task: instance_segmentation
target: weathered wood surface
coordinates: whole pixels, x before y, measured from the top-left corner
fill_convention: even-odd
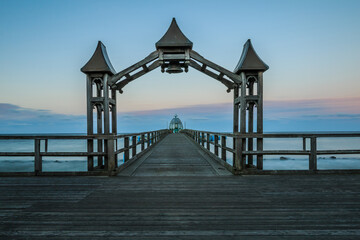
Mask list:
[[[146,154],[131,165],[120,172],[119,175],[124,176],[204,176],[227,175],[232,175],[225,168],[202,151],[197,144],[195,144],[184,134],[177,133],[179,134],[172,134],[168,135],[151,150]]]
[[[250,176],[174,177],[56,177],[0,178],[0,239],[211,239],[294,239],[298,240],[311,239],[360,239],[360,175],[288,175],[286,176]]]

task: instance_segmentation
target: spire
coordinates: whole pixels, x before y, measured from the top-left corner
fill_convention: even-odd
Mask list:
[[[90,59],[80,70],[84,73],[91,73],[98,72],[107,73],[113,76],[116,72],[111,63],[107,54],[106,48],[103,43],[99,41],[96,49],[93,55]]]
[[[268,65],[265,64],[260,58],[255,51],[251,43],[251,39],[248,39],[246,43],[244,45],[242,54],[238,63],[234,71],[237,75],[238,74],[242,71],[265,71],[269,69]]]
[[[173,18],[171,24],[169,28],[162,38],[155,44],[157,49],[162,48],[175,48],[173,47],[180,48],[188,48],[192,49],[193,44],[182,32],[176,22],[175,18]]]

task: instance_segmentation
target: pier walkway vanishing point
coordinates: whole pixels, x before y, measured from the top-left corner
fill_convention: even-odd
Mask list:
[[[232,175],[219,164],[207,155],[184,134],[170,134],[126,168],[119,172],[117,177],[96,176],[38,177],[0,177],[0,239],[163,239],[294,239],[298,240],[311,239],[358,239],[360,235],[360,174],[338,175]]]

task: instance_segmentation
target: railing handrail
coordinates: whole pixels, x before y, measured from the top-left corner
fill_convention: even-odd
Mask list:
[[[152,133],[164,131],[169,131],[166,129],[163,129],[159,130],[150,131],[134,133],[116,134],[103,134],[81,135],[77,135],[55,134],[50,134],[52,135],[44,134],[22,134],[24,135],[18,134],[0,134],[0,140],[17,139],[31,139],[29,140],[38,139],[70,139],[68,140],[75,139],[85,139],[83,140],[92,139],[114,139],[118,138],[136,136],[145,134],[150,133]]]
[[[214,132],[190,129],[186,129],[182,131],[186,133],[205,149],[223,160],[226,165],[234,171],[242,171],[246,170],[246,157],[251,166],[253,163],[252,156],[258,156],[257,163],[261,163],[257,166],[258,170],[262,170],[263,155],[303,155],[309,157],[309,171],[318,171],[317,166],[317,156],[320,155],[355,154],[360,154],[360,149],[332,150],[318,150],[317,145],[317,139],[320,138],[356,137],[360,137],[360,132],[337,132],[315,133],[308,132],[306,133],[229,133]],[[301,138],[303,141],[303,150],[263,150],[263,138]],[[226,151],[233,154],[233,161],[232,165],[226,163]],[[226,146],[226,141],[223,140],[227,136],[233,138],[233,148]],[[258,144],[260,143],[261,145],[260,149],[254,150],[252,144],[254,139],[256,139]],[[214,153],[210,151],[210,147],[211,143],[214,147]],[[307,146],[306,139],[310,139],[310,143],[308,149]],[[214,139],[211,141],[209,135],[214,135]],[[219,156],[218,147],[221,149],[221,156]],[[221,144],[218,143],[221,136]],[[249,146],[249,142],[251,143],[251,149]]]

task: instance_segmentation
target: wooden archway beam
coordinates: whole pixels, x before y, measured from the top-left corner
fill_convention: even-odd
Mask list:
[[[159,53],[158,51],[154,51],[145,58],[137,63],[129,67],[114,75],[110,77],[109,81],[109,85],[112,87],[114,87],[114,86],[117,82],[118,81],[125,76],[130,75],[130,73],[142,67],[143,67],[143,70],[141,71],[146,71],[146,64],[147,64],[155,60],[159,57]]]
[[[120,93],[124,92],[122,90],[122,88],[130,82],[135,80],[136,79],[153,70],[162,65],[162,62],[159,60],[157,60],[148,66],[145,65],[147,64],[142,65],[143,69],[140,71],[131,76],[128,74],[125,75],[126,79],[123,80],[115,84],[113,88],[114,88],[120,92]]]
[[[191,50],[190,53],[190,57],[195,60],[203,64],[203,68],[209,67],[216,71],[225,75],[238,84],[241,84],[241,76],[234,73],[212,62],[206,59],[199,54],[193,50]]]
[[[222,73],[221,73],[218,75],[215,73],[206,69],[205,65],[202,66],[198,64],[198,63],[191,59],[189,65],[195,69],[217,80],[224,84],[228,89],[228,92],[232,89],[234,88],[234,83],[229,80],[228,80],[224,78]]]

